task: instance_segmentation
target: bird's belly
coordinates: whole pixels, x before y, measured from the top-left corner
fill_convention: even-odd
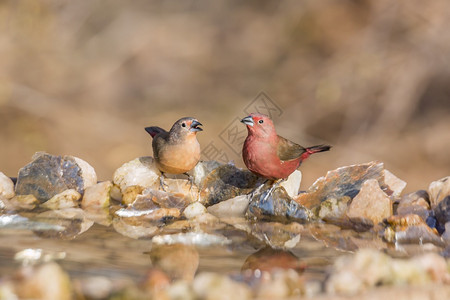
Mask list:
[[[160,153],[159,158],[157,161],[157,165],[160,170],[165,173],[174,174],[179,174],[187,172],[193,168],[198,162],[200,158],[200,148],[197,141],[196,145],[193,143],[181,145],[178,145],[165,149],[164,153]]]

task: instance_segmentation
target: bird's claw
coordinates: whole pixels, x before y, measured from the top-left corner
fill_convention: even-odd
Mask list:
[[[164,174],[161,174],[160,179],[160,186],[163,191],[166,192],[166,191],[165,187],[169,187],[168,186],[164,181]]]
[[[187,173],[183,173],[187,176],[188,176],[188,180],[190,184],[190,187],[189,189],[191,192],[192,188],[192,187],[194,183],[194,177],[186,172]]]

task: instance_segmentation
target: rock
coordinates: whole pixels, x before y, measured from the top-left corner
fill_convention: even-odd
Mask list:
[[[244,217],[246,212],[249,205],[250,200],[248,195],[241,195],[231,199],[220,202],[207,208],[207,211],[215,216],[220,218],[235,217]]]
[[[430,206],[429,201],[429,196],[426,190],[420,190],[415,192],[404,195],[401,199],[398,205],[396,210],[396,214],[403,216],[411,214],[415,214],[420,216],[423,220],[427,220],[430,214],[429,213]]]
[[[133,203],[136,199],[137,196],[141,194],[145,189],[144,187],[137,185],[133,185],[131,186],[127,186],[123,192],[121,199],[122,204],[129,205]]]
[[[247,257],[244,263],[241,268],[242,272],[249,270],[256,271],[254,270],[259,270],[262,272],[275,272],[281,269],[292,269],[298,271],[303,271],[305,267],[294,254],[289,251],[277,249],[273,249],[270,247],[265,247]]]
[[[167,192],[157,190],[149,189],[145,189],[142,195],[138,195],[132,205],[133,208],[138,209],[140,205],[146,206],[146,203],[152,202],[162,208],[177,208],[181,210],[185,208],[192,203],[191,198],[186,196],[182,194],[175,194]]]
[[[280,185],[281,186],[285,189],[288,195],[292,198],[296,197],[298,195],[300,187],[302,177],[302,173],[299,170],[295,170],[287,179],[287,180],[282,182]]]
[[[159,178],[161,174],[159,170],[156,166],[152,157],[141,157],[133,160],[124,164],[115,171],[113,177],[113,183],[119,186],[123,194],[126,188],[130,186],[140,186],[144,188],[151,187],[158,183],[159,185]]]
[[[443,234],[442,235],[442,239],[445,241],[447,245],[450,245],[450,222],[447,222],[445,225],[445,230]]]
[[[318,179],[316,181],[308,190],[308,191],[297,196],[294,200],[299,203],[310,209],[318,205],[323,201],[329,198],[339,199],[345,196],[347,196],[353,199],[359,192],[363,183],[367,180],[372,179],[376,179],[378,183],[383,189],[387,189],[387,187],[384,183],[384,167],[383,163],[377,162],[372,162],[364,164],[342,167],[328,172],[326,176]]]
[[[188,232],[186,233],[159,235],[152,238],[152,243],[162,245],[168,245],[179,244],[190,245],[203,246],[222,245],[226,245],[232,242],[224,236],[215,234],[211,234],[200,232]]]
[[[81,169],[81,174],[83,178],[83,184],[84,182],[83,190],[97,183],[97,175],[94,168],[88,163],[85,161],[77,157],[71,156],[74,159],[77,164]]]
[[[21,299],[37,299],[60,300],[68,300],[73,299],[72,294],[72,288],[69,276],[58,264],[51,262],[37,267],[33,269],[28,269],[22,272],[22,277],[18,283],[16,283],[16,288],[17,296]]]
[[[310,221],[313,216],[311,212],[306,208],[291,199],[282,187],[276,187],[271,194],[267,196],[268,191],[267,190],[255,195],[250,203],[246,213],[247,217],[260,220],[271,221],[284,222],[284,223],[292,221],[303,223]]]
[[[428,191],[430,195],[430,199],[431,207],[434,209],[446,196],[450,195],[450,176],[449,176],[433,182],[429,185]]]
[[[338,199],[334,198],[329,198],[324,201],[314,210],[314,214],[319,218],[326,222],[332,223],[339,222],[337,223],[344,222],[348,222],[346,212],[348,208],[349,203],[352,199],[348,196],[345,196]]]
[[[107,299],[113,291],[114,285],[112,281],[108,278],[104,276],[91,276],[79,279],[79,286],[82,294],[85,298],[90,299]]]
[[[292,248],[296,246],[300,240],[301,236],[301,232],[303,231],[303,226],[297,223],[293,222],[289,224],[285,224],[274,222],[257,222],[249,225],[245,226],[240,225],[235,227],[241,230],[244,230],[258,241],[264,245],[266,245],[274,249],[288,249]]]
[[[75,190],[73,189],[68,189],[54,196],[49,200],[40,205],[40,207],[53,210],[78,207],[79,203],[79,199],[81,198],[81,194]]]
[[[227,164],[216,168],[209,174],[205,177],[201,183],[200,196],[200,200],[206,207],[234,197],[251,192],[255,188],[260,178],[247,170],[242,170],[237,168],[233,165]]]
[[[110,192],[113,185],[111,181],[105,181],[89,187],[86,189],[81,202],[81,207],[86,213],[87,218],[88,218],[96,223],[106,226],[110,226],[112,222],[112,218],[109,211],[110,205]]]
[[[88,219],[87,218],[83,210],[79,208],[68,208],[70,209],[58,210],[50,210],[39,214],[32,218],[31,220],[40,222],[44,222],[56,226],[60,226],[64,229],[60,230],[35,230],[34,233],[41,237],[49,238],[68,239],[72,239],[89,229],[93,224],[94,222]]]
[[[234,281],[229,278],[229,277],[215,273],[201,273],[195,277],[192,287],[196,295],[196,299],[215,299],[219,300],[232,299],[238,299],[243,300],[248,299],[252,299],[252,294],[250,288],[245,284]]]
[[[86,167],[88,164],[80,159],[70,156],[56,156],[45,153],[41,153],[34,156],[34,160],[31,163],[20,169],[15,189],[16,195],[25,195],[32,194],[42,203],[48,200],[54,196],[68,189],[75,189],[78,193],[83,194],[85,188],[90,185],[96,176],[92,167]]]
[[[439,203],[435,208],[434,210],[434,214],[438,222],[442,228],[444,228],[446,223],[450,221],[450,195],[448,196],[447,196],[441,201]]]
[[[191,204],[184,209],[183,214],[187,219],[191,219],[195,217],[203,214],[207,211],[205,207],[199,202],[195,202]]]
[[[350,219],[355,218],[363,218],[371,220],[373,224],[377,224],[383,221],[383,219],[388,217],[392,215],[392,204],[390,199],[381,189],[377,180],[375,179],[371,179],[366,181],[362,184],[360,192],[354,198],[348,208],[347,215]]]
[[[165,272],[173,280],[182,280],[191,281],[193,280],[199,264],[199,254],[195,247],[190,245],[178,244],[167,245],[153,244],[150,253],[152,265]]]
[[[406,186],[407,184],[406,182],[400,179],[386,169],[384,171],[384,181],[385,183],[393,193],[392,195],[395,197],[399,197]]]
[[[192,170],[187,173],[194,177],[194,183],[196,186],[200,186],[201,182],[205,179],[205,177],[215,169],[221,165],[219,162],[215,161],[200,161]]]
[[[14,188],[14,184],[12,180],[4,174],[5,173],[0,172],[0,199],[10,199],[15,196]]]
[[[443,247],[444,243],[435,230],[431,229],[419,215],[409,215],[405,216],[392,216],[386,219],[386,223],[391,227],[387,227],[384,232],[384,237],[388,242],[402,244],[420,244],[431,243],[437,246]]]
[[[190,204],[198,199],[199,193],[197,186],[190,184],[188,180],[184,179],[173,179],[167,178],[164,180],[165,186],[165,192],[176,195],[178,197],[185,198]],[[158,182],[157,186],[154,186],[153,189],[157,190],[161,188]]]
[[[160,233],[160,227],[148,222],[136,222],[136,220],[131,220],[128,218],[114,218],[112,224],[115,230],[119,233],[125,236],[135,239],[146,238],[150,238]]]
[[[19,230],[27,230],[40,231],[55,230],[59,231],[65,229],[62,226],[45,223],[46,222],[33,221],[25,217],[15,214],[8,215],[0,215],[0,228],[14,229]]]
[[[35,196],[30,194],[31,195],[17,195],[12,198],[9,200],[3,200],[4,206],[5,204],[6,209],[13,211],[19,211],[23,210],[28,211],[35,209],[40,203],[40,202]]]

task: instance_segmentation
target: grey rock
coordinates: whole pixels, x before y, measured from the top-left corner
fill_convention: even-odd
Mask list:
[[[448,196],[447,196],[441,201],[439,203],[435,208],[434,211],[435,216],[437,220],[442,227],[444,227],[447,222],[450,222],[450,195]]]
[[[400,200],[396,209],[396,214],[401,216],[405,216],[411,214],[415,214],[420,216],[424,220],[426,220],[430,214],[429,210],[430,208],[430,202],[428,192],[424,190],[420,190],[415,192],[404,195]]]
[[[310,221],[313,216],[312,212],[306,208],[291,199],[286,192],[283,187],[276,187],[269,196],[267,190],[255,195],[250,203],[246,213],[249,218],[260,220],[281,222],[284,223],[293,221],[303,223]]]
[[[86,179],[83,175],[83,167],[78,164],[80,160],[70,156],[56,156],[45,153],[40,153],[39,155],[35,155],[34,159],[31,163],[20,169],[15,189],[16,195],[25,195],[32,194],[42,203],[48,200],[54,196],[68,189],[73,189],[82,195],[86,186],[92,183],[92,173]],[[85,162],[84,169],[86,164]]]

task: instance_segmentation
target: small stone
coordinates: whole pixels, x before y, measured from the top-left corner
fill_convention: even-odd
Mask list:
[[[110,192],[110,197],[115,200],[121,202],[122,200],[122,193],[119,186],[118,186],[114,184],[113,185]],[[133,203],[132,202],[132,201],[128,203],[125,204]],[[134,199],[133,200],[134,202]]]
[[[111,181],[105,181],[89,187],[86,189],[81,202],[81,208],[85,211],[88,218],[96,223],[106,226],[109,226],[112,222],[112,218],[109,211],[110,201],[110,192],[113,185]]]
[[[179,244],[190,245],[203,246],[222,245],[226,245],[232,242],[224,236],[215,234],[211,234],[200,232],[188,232],[186,233],[160,235],[153,237],[152,242],[153,243],[161,245],[168,245]]]
[[[216,273],[201,273],[195,277],[193,284],[193,289],[196,295],[196,299],[215,299],[219,300],[232,299],[239,299],[241,300],[252,299],[252,293],[249,287],[245,284],[231,280],[229,277]]]
[[[97,175],[94,168],[88,163],[85,161],[77,157],[72,156],[68,156],[73,158],[77,164],[81,169],[81,175],[83,178],[83,184],[84,182],[83,190],[90,186],[97,184]]]
[[[221,165],[219,162],[215,161],[211,160],[213,161],[202,161],[198,162],[196,166],[190,171],[187,173],[194,177],[194,183],[196,186],[200,186],[201,182],[205,179],[205,177],[215,169]]]
[[[348,208],[351,198],[347,196],[345,196],[338,199],[334,198],[329,198],[324,201],[315,209],[316,216],[326,222],[330,222],[332,223],[340,220],[347,219],[346,212]]]
[[[449,176],[433,182],[429,185],[428,191],[430,195],[431,208],[432,206],[433,210],[446,196],[450,195],[450,176]]]
[[[7,176],[4,173],[0,172],[0,199],[10,199],[15,196],[14,188],[14,184],[12,180]]]
[[[260,178],[247,170],[241,170],[230,164],[226,164],[216,168],[204,178],[200,185],[201,186],[200,195],[200,200],[206,207],[234,197],[251,192],[256,186],[260,179]]]
[[[195,247],[190,245],[179,244],[167,245],[153,244],[150,253],[151,262],[153,266],[158,268],[166,273],[173,280],[182,280],[191,281],[193,280],[199,264],[199,254]]]
[[[268,191],[266,190],[259,194],[255,195],[250,203],[246,213],[247,217],[261,220],[282,222],[286,223],[292,221],[303,223],[308,222],[313,216],[309,210],[291,199],[286,192],[283,187],[276,187],[270,195],[267,195]]]
[[[79,279],[79,285],[81,289],[83,296],[89,299],[105,299],[109,297],[112,292],[114,287],[112,282],[109,278],[102,276],[91,276],[84,278]]]
[[[154,225],[148,222],[137,222],[134,220],[129,220],[129,218],[114,218],[112,224],[115,230],[119,233],[125,236],[135,239],[146,238],[150,238],[158,234],[160,230],[159,226]]]
[[[382,222],[386,218],[392,215],[392,205],[391,201],[387,195],[382,191],[377,180],[375,179],[371,179],[366,181],[362,184],[360,192],[356,196],[352,201],[348,208],[347,215],[350,219],[355,218],[365,218],[371,220],[375,224]]]
[[[133,160],[124,164],[115,171],[113,177],[113,183],[119,186],[122,192],[123,193],[127,187],[132,186],[140,186],[144,188],[152,187],[157,183],[159,183],[159,178],[161,174],[159,170],[156,166],[152,157],[141,157]]]
[[[21,299],[37,299],[60,300],[68,300],[73,299],[72,294],[72,287],[69,276],[59,265],[53,262],[50,262],[32,269],[27,269],[27,271],[22,272],[23,276],[17,284],[16,288],[17,296]]]
[[[308,190],[308,191],[297,196],[294,200],[299,203],[310,209],[319,205],[323,201],[329,198],[333,198],[338,199],[347,196],[353,199],[359,192],[363,183],[370,179],[375,179],[383,189],[387,188],[384,182],[384,167],[383,163],[377,162],[372,162],[364,164],[342,167],[328,172],[326,176],[318,179],[316,181]]]
[[[40,205],[40,207],[54,210],[61,209],[78,207],[79,203],[79,199],[81,198],[81,194],[76,191],[77,190],[72,189],[68,189],[54,196],[49,200]]]
[[[287,180],[282,182],[280,185],[281,186],[285,189],[288,195],[292,198],[296,197],[298,195],[300,187],[302,177],[302,173],[299,170],[295,170],[287,179]]]
[[[429,211],[430,208],[428,192],[424,190],[420,190],[415,192],[404,195],[401,199],[397,207],[396,212],[399,215],[406,216],[404,215],[414,214],[419,215],[423,220],[427,220],[430,214]]]
[[[385,183],[393,193],[392,195],[395,197],[399,197],[406,186],[407,184],[406,182],[400,179],[386,169],[384,171],[384,179]]]
[[[132,207],[139,210],[138,206],[142,204],[145,206],[145,202],[146,203],[152,202],[162,208],[177,208],[182,210],[192,203],[192,199],[188,196],[181,194],[177,194],[151,189],[146,189],[142,194],[137,196],[135,201],[133,202]]]
[[[68,239],[72,239],[86,231],[95,223],[87,218],[85,213],[82,209],[78,208],[70,208],[62,210],[50,210],[39,214],[32,218],[33,221],[43,222],[57,226],[60,226],[64,229],[60,230],[37,230],[33,232],[41,237],[50,238]]]
[[[189,181],[185,179],[174,179],[166,178],[165,180],[164,178],[165,190],[166,192],[177,195],[178,196],[183,195],[181,196],[190,202],[193,202],[197,200],[199,195],[199,193],[198,189],[196,185],[191,185]],[[152,188],[156,190],[160,189],[159,181],[156,186]]]
[[[85,167],[89,164],[79,159],[71,156],[56,156],[45,153],[40,153],[34,156],[34,160],[24,167],[20,169],[15,190],[16,194],[21,195],[33,194],[42,203],[48,200],[54,196],[68,189],[73,189],[82,194],[87,186],[91,185],[96,176],[92,167]]]
[[[184,209],[183,214],[187,219],[191,219],[195,217],[203,214],[207,211],[204,205],[199,202],[195,202],[191,204]]]
[[[447,196],[441,201],[439,203],[435,208],[434,211],[435,216],[440,225],[440,226],[444,227],[447,222],[450,222],[450,195],[448,196]]]
[[[244,217],[249,205],[250,200],[248,195],[241,195],[231,199],[223,201],[214,205],[207,207],[207,211],[215,216],[220,218],[235,217]]]
[[[123,192],[123,194],[121,199],[122,204],[127,205],[129,205],[133,203],[138,195],[142,194],[145,188],[141,186],[137,185],[132,185],[134,186],[127,186]]]
[[[30,194],[31,195],[17,195],[12,198],[9,200],[3,200],[4,206],[5,204],[6,209],[14,211],[19,211],[23,210],[27,211],[35,209],[40,203],[40,202],[35,196]]]
[[[284,224],[276,222],[258,222],[245,226],[240,225],[235,227],[241,230],[245,230],[249,234],[255,238],[260,242],[274,249],[286,249],[293,248],[297,245],[300,240],[300,235],[303,230],[303,226],[295,222]]]

